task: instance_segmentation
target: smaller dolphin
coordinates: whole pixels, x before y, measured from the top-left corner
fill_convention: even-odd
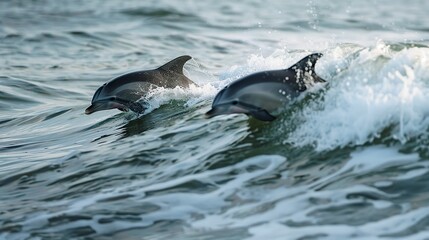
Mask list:
[[[176,86],[187,87],[192,84],[195,84],[183,74],[183,65],[192,57],[185,55],[177,58],[156,69],[143,71],[131,72],[115,78],[106,83],[96,91],[92,99],[91,104],[85,111],[86,114],[90,114],[97,111],[113,109],[117,108],[122,111],[128,111],[130,110],[137,113],[144,113],[147,107],[138,102],[150,89],[154,87],[175,88]]]
[[[323,55],[320,53],[315,53],[304,58],[288,69],[265,71],[252,74],[237,80],[228,85],[217,94],[213,102],[211,110],[206,113],[206,117],[210,118],[218,115],[238,113],[243,113],[254,117],[259,120],[266,121],[273,121],[283,108],[289,103],[310,87],[319,82],[327,82],[315,74],[315,65],[317,61]]]

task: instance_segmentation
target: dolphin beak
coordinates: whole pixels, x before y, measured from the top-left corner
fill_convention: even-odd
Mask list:
[[[120,109],[118,110],[127,112],[128,110],[128,109],[125,105],[112,101],[96,101],[98,102],[93,102],[87,109],[86,107],[85,114],[87,114],[88,115],[98,111],[114,109]]]
[[[86,107],[85,114],[87,115],[91,114],[95,112],[94,105],[89,106],[87,109]]]
[[[109,108],[107,103],[105,102],[93,102],[90,106],[86,108],[85,113],[87,115],[91,114],[98,111],[110,109],[112,108]]]
[[[249,112],[249,110],[241,106],[235,105],[226,104],[222,104],[222,105],[213,106],[212,109],[205,114],[205,118],[211,118],[219,115],[232,114],[236,114],[241,113],[248,114]]]
[[[205,113],[205,118],[208,119],[213,117],[217,115],[216,112],[216,108],[212,108],[211,110]]]
[[[228,114],[229,112],[229,106],[227,105],[218,105],[216,106],[212,106],[212,109],[205,113],[205,118],[208,119],[219,115]]]

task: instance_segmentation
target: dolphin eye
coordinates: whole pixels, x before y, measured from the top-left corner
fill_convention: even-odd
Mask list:
[[[109,100],[111,101],[113,101],[117,98],[113,97],[110,97]]]
[[[237,105],[238,103],[237,99],[236,101],[235,99],[233,102],[232,100],[232,105]]]

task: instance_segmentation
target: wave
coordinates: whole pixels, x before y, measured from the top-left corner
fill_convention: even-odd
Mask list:
[[[398,197],[408,198],[401,188],[388,189],[404,180],[411,179],[428,174],[428,164],[419,160],[418,154],[399,154],[398,149],[381,146],[375,146],[353,152],[341,168],[336,165],[328,167],[330,174],[319,177],[314,176],[308,184],[299,184],[299,169],[293,168],[293,161],[278,155],[259,155],[215,168],[179,174],[186,170],[191,170],[200,164],[197,160],[202,156],[195,156],[193,160],[165,164],[160,166],[149,161],[139,162],[145,166],[139,170],[141,175],[129,182],[128,174],[109,175],[99,174],[95,170],[99,168],[107,170],[128,164],[137,164],[137,160],[118,162],[116,166],[112,163],[103,166],[96,162],[87,165],[84,170],[58,175],[58,179],[50,179],[52,186],[58,184],[62,187],[69,186],[62,194],[67,194],[68,198],[50,193],[51,198],[41,202],[43,206],[32,206],[33,211],[32,215],[21,221],[19,225],[4,225],[6,237],[10,227],[21,227],[27,231],[34,231],[45,233],[87,236],[93,234],[117,234],[139,228],[145,230],[156,227],[157,223],[173,221],[186,223],[186,232],[177,232],[182,236],[191,236],[203,233],[216,237],[221,230],[227,235],[233,234],[241,228],[250,239],[258,239],[263,236],[268,236],[272,239],[281,239],[288,233],[292,240],[319,235],[325,235],[332,239],[344,238],[359,239],[376,235],[405,236],[412,239],[425,233],[424,225],[419,224],[429,217],[428,207],[412,208],[410,206],[397,204]],[[22,176],[17,175],[12,179],[5,179],[2,181],[14,181]],[[114,180],[124,183],[117,186],[111,185]],[[48,168],[39,168],[32,171],[47,171]],[[369,210],[371,214],[363,214],[362,209]],[[411,229],[419,229],[417,231],[406,232]],[[88,191],[94,194],[82,194]],[[117,209],[112,212],[105,209]],[[332,231],[333,227],[341,231]],[[340,217],[332,218],[332,214]]]
[[[373,47],[366,47],[353,44],[346,44],[338,45],[323,51],[324,55],[316,66],[316,72],[330,83],[326,87],[310,90],[310,96],[294,106],[290,106],[291,110],[282,115],[280,126],[283,130],[283,143],[299,147],[312,146],[319,151],[329,150],[351,146],[357,146],[378,141],[397,141],[404,144],[417,138],[429,139],[426,132],[429,127],[429,109],[426,102],[426,97],[429,93],[429,48],[422,44],[390,44],[379,41]],[[233,66],[227,71],[220,75],[221,81],[216,86],[222,86],[236,79],[254,72],[270,69],[281,69],[286,68],[310,52],[288,52],[284,49],[280,49],[266,57],[258,55],[251,55],[245,65]]]
[[[429,93],[429,47],[412,47],[399,50],[395,50],[396,45],[391,45],[380,42],[373,47],[354,50],[344,50],[340,48],[335,48],[327,51],[324,57],[326,62],[321,67],[321,74],[327,76],[330,86],[324,89],[323,93],[304,106],[299,115],[299,124],[286,141],[298,146],[313,145],[319,150],[327,150],[350,145],[360,145],[378,140],[395,140],[404,143],[416,137],[420,137],[424,135],[429,126],[429,110],[426,97]]]
[[[165,20],[182,20],[180,21],[189,20],[202,20],[197,16],[189,13],[185,13],[172,8],[163,8],[155,9],[157,8],[143,7],[137,8],[132,8],[126,9],[119,11],[124,15],[137,17],[139,16],[143,17],[156,18],[161,18]]]

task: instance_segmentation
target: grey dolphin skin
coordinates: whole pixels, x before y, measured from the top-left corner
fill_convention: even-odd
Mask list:
[[[176,88],[176,86],[187,87],[192,84],[195,84],[183,74],[183,65],[192,57],[185,55],[177,58],[156,69],[143,71],[131,72],[115,78],[101,86],[95,93],[92,99],[91,104],[85,111],[86,114],[90,114],[101,110],[118,109],[122,111],[128,111],[130,110],[137,113],[144,113],[146,107],[138,102],[152,87]]]
[[[249,75],[233,82],[220,91],[216,96],[213,102],[211,110],[206,113],[206,117],[210,118],[218,115],[238,113],[243,113],[252,116],[261,121],[273,121],[283,108],[290,102],[296,98],[299,94],[315,84],[319,82],[327,82],[315,74],[315,65],[318,59],[322,57],[322,53],[314,53],[304,58],[288,69],[267,71],[260,72]]]

